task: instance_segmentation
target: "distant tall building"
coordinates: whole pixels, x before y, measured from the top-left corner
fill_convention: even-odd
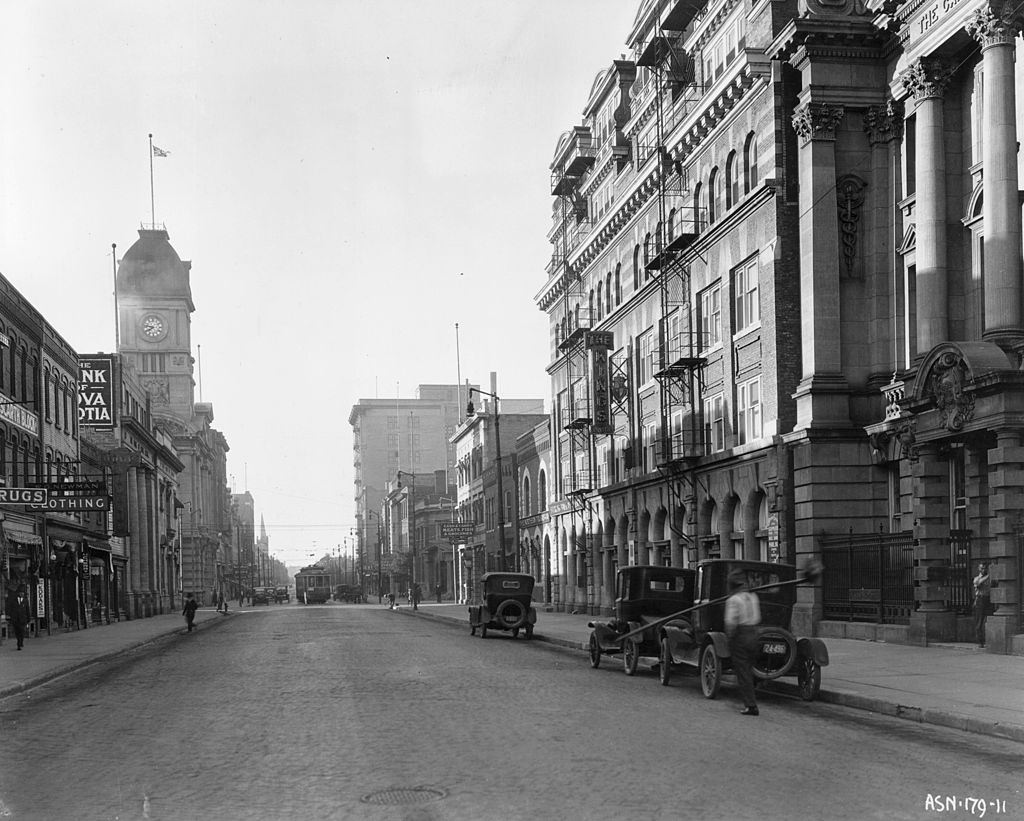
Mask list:
[[[381,503],[387,492],[387,483],[394,480],[399,470],[410,473],[427,473],[442,469],[450,472],[454,470],[454,452],[448,441],[461,421],[467,397],[467,386],[451,385],[419,385],[414,398],[362,399],[352,407],[349,419],[353,432],[356,516],[361,526],[361,550],[376,543],[377,524],[370,521],[379,514]]]

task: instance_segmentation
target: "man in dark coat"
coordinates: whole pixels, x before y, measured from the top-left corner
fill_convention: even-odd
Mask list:
[[[189,593],[183,609],[183,614],[186,619],[187,624],[187,628],[189,632],[193,631],[195,614],[198,607],[197,603],[194,599],[193,594]]]
[[[9,616],[17,642],[17,650],[22,650],[30,619],[30,612],[28,598],[24,585],[18,587],[16,595],[12,598]]]

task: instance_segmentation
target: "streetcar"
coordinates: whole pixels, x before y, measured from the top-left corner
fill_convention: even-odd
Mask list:
[[[317,565],[304,567],[295,575],[296,593],[296,601],[307,604],[312,603],[326,603],[330,597],[331,591],[331,580],[330,573],[325,569]]]

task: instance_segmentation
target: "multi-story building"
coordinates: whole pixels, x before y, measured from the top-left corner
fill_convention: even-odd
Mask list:
[[[349,419],[353,434],[355,500],[359,550],[364,551],[376,543],[377,523],[372,521],[380,512],[387,492],[388,482],[394,482],[399,470],[414,473],[432,473],[436,470],[454,471],[454,455],[449,440],[462,418],[469,385],[436,385],[424,384],[417,387],[415,398],[361,399],[352,408]],[[369,567],[371,557],[363,556],[363,563]]]
[[[542,399],[496,399],[496,376],[492,372],[490,394],[473,393],[473,409],[451,438],[456,457],[457,521],[475,525],[474,534],[460,548],[461,560],[458,564],[459,578],[456,585],[460,600],[465,600],[482,573],[501,570],[513,571],[520,569],[518,497],[517,438],[547,421]]]
[[[65,494],[78,493],[78,489],[70,490],[82,477],[77,409],[79,369],[78,354],[6,278],[0,276],[0,486],[8,495],[0,509],[0,578],[4,599],[22,584],[29,591],[35,631],[48,633],[61,626],[87,626],[92,609],[93,591],[91,580],[93,560],[110,565],[103,541],[97,534],[95,510],[65,501]],[[45,492],[49,498],[43,504],[37,494]]]
[[[553,520],[555,595],[565,607],[596,612],[612,608],[616,567],[627,563],[684,564],[706,557],[792,558],[777,511],[779,480],[785,468],[776,434],[791,427],[795,411],[790,397],[798,362],[799,316],[796,312],[794,206],[773,162],[784,154],[787,124],[777,106],[787,87],[764,55],[776,25],[773,7],[725,1],[708,4],[645,2],[627,39],[634,59],[616,60],[594,80],[581,123],[561,137],[552,166],[552,259],[537,304],[549,314],[551,331]]]
[[[538,601],[551,602],[551,575],[548,571],[551,559],[551,535],[549,531],[550,518],[548,510],[548,476],[550,472],[551,435],[551,418],[546,419],[515,439],[516,494],[517,523],[516,527],[518,551],[517,567],[534,576],[538,585],[533,596]]]
[[[452,590],[454,585],[454,564],[451,543],[441,534],[441,525],[454,519],[456,487],[448,482],[449,471],[438,470],[431,473],[399,472],[394,481],[388,483],[381,510],[381,519],[386,525],[386,538],[381,548],[382,561],[381,580],[382,589],[401,594],[407,592],[413,583],[418,584],[424,599],[434,597],[440,587],[442,594]],[[377,579],[376,556],[367,553],[359,565],[364,578],[372,591]]]
[[[231,542],[230,494],[227,482],[226,455],[229,448],[224,435],[212,427],[214,416],[212,403],[195,401],[194,360],[191,354],[191,315],[194,310],[190,282],[191,263],[180,259],[163,227],[150,226],[139,229],[139,239],[128,249],[118,266],[115,285],[118,304],[119,350],[134,367],[149,398],[154,422],[169,435],[184,466],[179,478],[181,545],[181,582],[184,592],[192,592],[200,603],[210,603],[222,586]]]
[[[967,638],[972,566],[981,557],[993,562],[998,606],[988,625],[988,647],[1020,653],[1024,492],[1021,487],[1018,373],[1024,348],[1017,100],[1023,92],[1013,73],[1022,17],[1016,6],[999,3],[826,3],[808,0],[786,10],[759,2],[647,0],[627,37],[632,59],[616,60],[595,79],[581,122],[560,139],[552,166],[552,261],[537,303],[551,317],[552,445],[555,591],[565,606],[608,609],[615,566],[627,562],[687,564],[718,555],[825,564],[824,583],[800,590],[796,618],[803,631],[913,642]]]

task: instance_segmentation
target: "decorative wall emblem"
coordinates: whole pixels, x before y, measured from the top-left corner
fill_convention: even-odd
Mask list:
[[[928,377],[927,390],[931,395],[942,418],[944,426],[951,431],[960,431],[967,422],[973,417],[975,402],[973,394],[964,392],[964,385],[968,377],[968,370],[962,356],[954,352],[947,352],[940,355]]]
[[[867,185],[865,181],[855,175],[845,175],[837,180],[837,193],[842,259],[847,276],[851,277],[855,275],[854,265],[856,252],[860,214],[865,198],[864,191]]]
[[[151,397],[155,404],[169,404],[169,385],[166,379],[152,378],[143,382],[143,387]]]

